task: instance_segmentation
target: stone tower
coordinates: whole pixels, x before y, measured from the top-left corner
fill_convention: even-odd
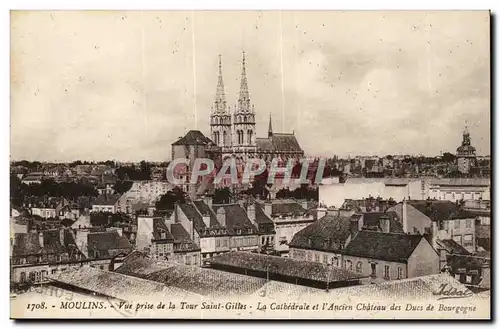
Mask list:
[[[233,149],[235,153],[244,158],[250,153],[256,153],[255,113],[254,108],[250,101],[246,71],[245,51],[243,52],[242,63],[242,68],[239,98],[233,116]]]
[[[211,110],[210,122],[211,134],[211,139],[217,146],[221,147],[223,151],[231,148],[232,141],[231,134],[231,117],[226,102],[222,72],[221,54],[219,56],[219,62],[218,66],[219,70],[218,80],[214,105]]]
[[[471,144],[470,135],[466,126],[463,133],[463,137],[462,144],[457,149],[457,159],[458,169],[460,173],[465,174],[469,174],[471,167],[475,166],[476,160],[476,150]]]

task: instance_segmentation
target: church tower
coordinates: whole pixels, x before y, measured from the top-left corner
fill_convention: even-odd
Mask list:
[[[242,69],[240,87],[239,97],[234,114],[233,129],[233,145],[236,153],[255,153],[256,149],[255,113],[254,108],[250,101],[246,71],[246,65],[245,52],[243,52],[242,63]]]
[[[457,159],[458,169],[461,174],[469,174],[470,170],[475,165],[476,161],[476,150],[471,144],[470,135],[466,126],[463,133],[463,138],[462,143],[457,149]]]
[[[222,72],[221,55],[219,55],[219,74],[214,105],[211,110],[210,123],[212,141],[218,146],[222,148],[223,152],[231,148],[231,116],[228,110],[226,102]]]

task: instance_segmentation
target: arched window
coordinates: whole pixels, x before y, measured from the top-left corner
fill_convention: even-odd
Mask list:
[[[356,271],[357,273],[361,273],[362,271],[362,262],[360,261],[358,261],[356,265]]]
[[[248,130],[248,144],[252,144],[252,130]]]
[[[227,143],[227,133],[225,130],[223,133],[223,139],[222,144],[225,146]]]
[[[247,120],[247,117],[245,115],[244,117],[244,121],[246,124]]]

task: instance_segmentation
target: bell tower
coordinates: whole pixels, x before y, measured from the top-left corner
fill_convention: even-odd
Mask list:
[[[246,71],[246,65],[245,52],[243,52],[242,61],[242,67],[240,87],[239,97],[233,117],[234,118],[233,125],[233,145],[236,150],[236,153],[256,153],[255,113],[254,108],[250,101]]]
[[[231,116],[228,109],[225,96],[223,76],[222,75],[222,70],[221,55],[219,55],[218,68],[219,72],[214,105],[211,110],[210,120],[211,136],[212,141],[218,146],[222,148],[223,152],[231,148],[232,141],[231,140]]]

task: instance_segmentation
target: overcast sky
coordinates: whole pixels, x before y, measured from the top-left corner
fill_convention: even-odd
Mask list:
[[[437,155],[442,151],[454,152],[461,142],[463,129],[466,121],[478,154],[490,154],[490,87],[489,12],[445,12],[281,12],[276,11],[216,12],[147,11],[143,12],[94,11],[84,12],[14,12],[11,17],[11,158],[16,159],[59,161],[80,160],[169,160],[171,153],[170,144],[191,129],[199,129],[209,137],[208,120],[216,89],[218,53],[222,55],[227,102],[233,107],[238,97],[242,50],[247,51],[247,74],[252,103],[256,106],[257,136],[266,137],[269,114],[273,115],[273,127],[276,132],[294,132],[306,154],[316,156],[375,154],[414,154]]]

